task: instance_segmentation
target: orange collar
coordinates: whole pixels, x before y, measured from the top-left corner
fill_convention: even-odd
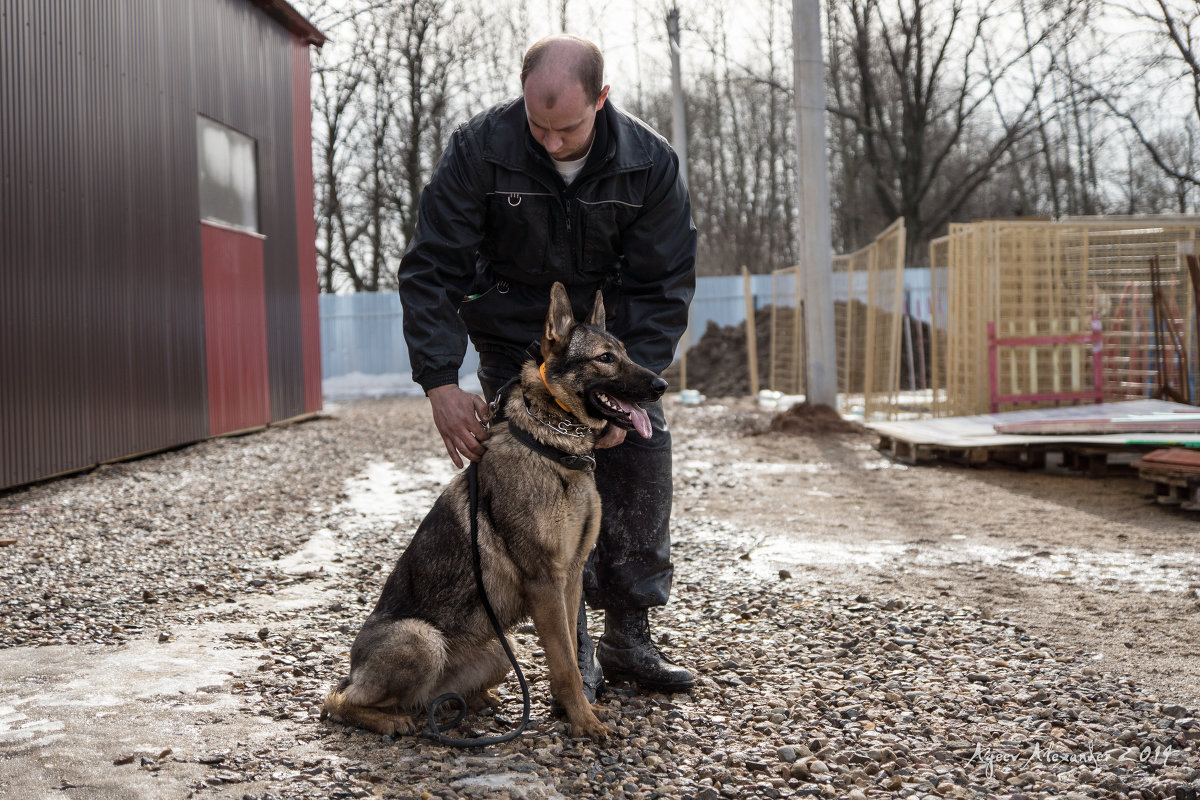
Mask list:
[[[559,400],[548,383],[546,376],[546,365],[544,361],[539,368],[539,374],[545,387],[558,406],[564,411],[570,414],[570,409]]]

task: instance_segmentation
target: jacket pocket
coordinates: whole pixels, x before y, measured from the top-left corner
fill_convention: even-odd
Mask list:
[[[494,266],[499,267],[503,274],[516,278],[534,278],[545,275],[553,268],[552,233],[554,222],[551,205],[558,202],[552,194],[537,192],[496,192],[488,193],[483,243],[480,253]]]
[[[622,231],[636,216],[639,206],[613,201],[586,201],[580,200],[583,254],[582,271],[588,278],[602,278],[616,272],[623,253],[622,240]]]

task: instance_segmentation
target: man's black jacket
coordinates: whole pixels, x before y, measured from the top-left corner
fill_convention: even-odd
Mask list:
[[[552,282],[566,284],[578,317],[589,313],[597,288],[604,291],[609,329],[624,341],[633,360],[659,373],[668,366],[686,326],[688,306],[693,295],[696,237],[687,189],[679,173],[677,157],[663,138],[639,120],[606,103],[596,117],[596,137],[585,167],[568,188],[528,129],[523,98],[519,98],[482,113],[456,130],[421,198],[415,234],[401,262],[398,278],[404,313],[404,330],[415,380],[425,389],[456,383],[469,336],[480,351],[520,351],[541,335]]]

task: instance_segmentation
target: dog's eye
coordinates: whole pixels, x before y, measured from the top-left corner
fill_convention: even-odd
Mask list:
[[[612,353],[608,352],[604,352],[597,356],[595,360],[602,363],[611,363],[616,360]]]

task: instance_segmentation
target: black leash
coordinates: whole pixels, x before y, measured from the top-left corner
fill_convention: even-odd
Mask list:
[[[467,704],[460,694],[453,692],[441,695],[432,702],[428,710],[428,720],[430,735],[442,744],[458,747],[481,747],[507,742],[519,736],[529,725],[531,710],[530,693],[526,679],[511,649],[504,631],[488,598],[483,581],[482,565],[478,537],[478,462],[471,462],[467,469],[469,492],[469,509],[474,572],[478,593],[494,630],[515,672],[521,686],[523,707],[522,717],[517,728],[503,735],[473,738],[453,738],[444,736],[442,732],[455,727],[467,714]],[[439,725],[434,718],[441,705],[452,701],[458,704],[459,709],[455,717],[450,722]]]

